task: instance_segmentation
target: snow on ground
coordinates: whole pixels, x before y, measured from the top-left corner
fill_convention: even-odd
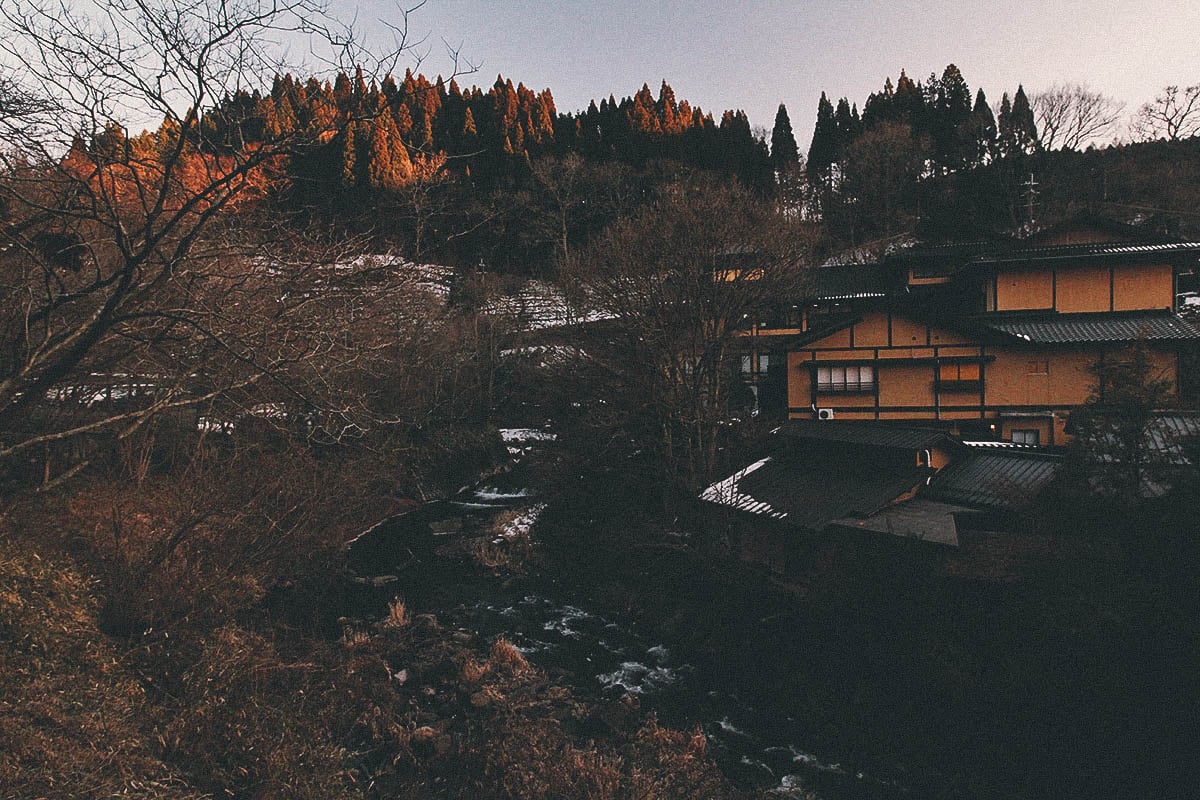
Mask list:
[[[489,314],[514,316],[523,322],[522,327],[530,330],[551,328],[611,318],[611,314],[595,310],[582,310],[570,303],[560,288],[542,280],[529,280],[517,291],[504,294],[488,303],[484,308],[484,312]]]
[[[504,491],[494,487],[483,487],[474,491],[473,495],[481,501],[488,502],[503,500],[513,500],[528,497],[529,493],[528,489],[522,489],[515,491]]]
[[[739,489],[739,483],[743,478],[759,469],[770,461],[770,456],[752,464],[705,489],[700,496],[702,500],[777,519],[785,518],[788,513],[776,510],[767,503],[760,501],[749,495],[742,494]]]
[[[821,265],[823,267],[842,266],[873,263],[879,261],[882,257],[914,247],[921,242],[910,234],[901,234],[896,236],[867,243],[859,247],[842,251],[826,259]]]
[[[522,513],[505,522],[502,529],[497,533],[500,539],[522,538],[528,534],[546,507],[546,503],[538,503],[528,508]]]
[[[516,456],[524,455],[529,448],[537,443],[557,440],[557,434],[552,432],[528,428],[500,428],[499,432],[509,454]]]
[[[506,443],[519,442],[542,441],[555,441],[557,437],[556,433],[527,428],[503,428],[499,430],[501,437]]]
[[[536,359],[538,367],[560,366],[588,358],[587,353],[580,348],[566,345],[536,345],[502,350],[499,355],[504,359],[521,358],[532,360]]]

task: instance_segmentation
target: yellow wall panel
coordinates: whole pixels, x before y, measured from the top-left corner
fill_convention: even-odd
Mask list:
[[[1049,271],[1039,272],[1014,270],[999,273],[996,282],[996,309],[1000,311],[1053,308],[1054,302],[1053,276]]]
[[[1114,276],[1114,305],[1116,310],[1161,309],[1174,307],[1174,280],[1173,269],[1168,265],[1136,265],[1116,268]]]
[[[1060,268],[1057,273],[1057,292],[1056,307],[1058,311],[1066,313],[1075,312],[1101,312],[1110,310],[1110,273],[1107,267],[1089,267]]]

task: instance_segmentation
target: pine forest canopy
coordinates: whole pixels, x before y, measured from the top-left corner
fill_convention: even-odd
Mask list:
[[[528,175],[527,163],[544,156],[561,157],[574,153],[594,162],[619,162],[640,168],[653,161],[665,159],[734,176],[750,187],[768,190],[772,179],[767,143],[756,137],[744,112],[730,109],[717,120],[711,114],[677,97],[664,80],[656,97],[647,85],[619,101],[611,95],[581,112],[558,113],[550,88],[537,92],[500,75],[491,87],[462,89],[455,80],[431,79],[408,70],[400,81],[389,75],[378,82],[364,78],[361,69],[354,75],[339,72],[332,83],[279,74],[268,92],[240,90],[227,96],[204,115],[199,146],[218,152],[230,152],[312,131],[319,137],[294,153],[291,169],[307,200],[365,191],[392,191],[433,170],[468,176],[477,187],[505,186]],[[165,127],[132,138],[131,146],[151,149],[171,133]],[[90,146],[105,149],[124,132],[112,124]]]
[[[864,134],[888,123],[907,126],[913,138],[922,141],[935,168],[943,172],[985,164],[1003,156],[1032,153],[1040,144],[1031,104],[1022,85],[1018,87],[1012,98],[1005,92],[997,113],[993,112],[982,89],[977,92],[973,102],[969,87],[957,65],[949,64],[940,77],[932,73],[924,82],[914,81],[902,69],[895,85],[889,77],[881,90],[868,95],[860,114],[857,106],[844,97],[838,100],[836,108],[823,92],[819,102],[808,158],[809,176],[827,174],[831,167],[843,159],[851,145]]]

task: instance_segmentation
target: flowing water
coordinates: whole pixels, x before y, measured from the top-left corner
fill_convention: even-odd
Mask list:
[[[828,800],[907,797],[901,787],[843,766],[836,753],[825,752],[811,733],[768,702],[753,701],[696,664],[701,662],[642,632],[631,621],[596,612],[593,604],[560,585],[530,584],[520,589],[495,579],[462,578],[463,584],[450,577],[440,586],[443,608],[440,619],[488,638],[503,636],[517,646],[531,662],[572,686],[582,696],[607,700],[633,695],[643,710],[656,712],[664,723],[682,729],[703,727],[709,750],[727,776],[742,786],[768,788],[783,796],[811,793]],[[490,539],[498,543],[504,536],[527,533],[543,507],[519,460],[541,444],[553,440],[553,434],[525,429],[503,432],[511,454],[517,458],[517,468],[489,478],[455,496],[385,522],[351,544],[350,565],[361,574],[374,574],[413,559],[438,561],[438,546],[460,538]],[[506,512],[503,527],[494,524],[500,512]]]
[[[897,797],[905,795],[898,788],[844,768],[832,754],[810,752],[805,730],[775,709],[758,706],[727,687],[721,686],[683,654],[639,633],[628,621],[614,619],[591,611],[581,603],[565,603],[540,594],[527,594],[514,598],[495,597],[456,609],[444,618],[487,637],[503,636],[517,645],[532,663],[564,676],[579,693],[616,699],[630,693],[638,699],[642,709],[655,711],[666,724],[687,729],[699,724],[707,736],[709,749],[727,775],[741,785],[771,788],[783,795],[809,790],[824,798]]]

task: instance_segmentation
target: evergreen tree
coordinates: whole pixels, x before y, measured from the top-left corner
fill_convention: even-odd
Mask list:
[[[1019,85],[1013,100],[1011,120],[1012,129],[1016,148],[1025,153],[1032,153],[1039,147],[1039,142],[1034,115],[1031,105],[1021,85]]]
[[[840,160],[849,144],[853,142],[857,133],[857,120],[846,97],[839,99],[835,113],[836,142],[835,155],[835,160]]]
[[[997,123],[985,95],[984,91],[981,87],[977,93],[974,106],[971,115],[971,128],[973,133],[975,149],[975,162],[980,164],[985,163],[995,157],[997,146]]]
[[[834,108],[823,91],[819,101],[816,123],[808,155],[807,168],[809,175],[815,178],[828,177],[829,170],[837,156],[838,138],[838,130],[834,115]]]
[[[786,108],[784,104],[779,105],[772,132],[770,153],[773,165],[776,171],[781,173],[789,169],[798,162],[799,156],[797,144]]]
[[[351,120],[342,131],[340,182],[343,188],[352,188],[358,184],[358,157],[357,153],[358,145],[356,131],[357,123]]]
[[[925,89],[933,95],[931,130],[935,160],[946,169],[957,170],[974,159],[974,138],[970,124],[972,110],[969,89],[959,69],[953,64],[949,64],[936,82],[931,78],[931,85]]]
[[[920,85],[907,76],[902,69],[896,85],[892,105],[895,121],[908,122],[917,135],[927,132],[926,109],[922,89]]]
[[[1006,156],[1013,154],[1016,150],[1016,138],[1013,126],[1012,106],[1008,92],[1003,92],[998,118],[998,149],[1001,155]]]

